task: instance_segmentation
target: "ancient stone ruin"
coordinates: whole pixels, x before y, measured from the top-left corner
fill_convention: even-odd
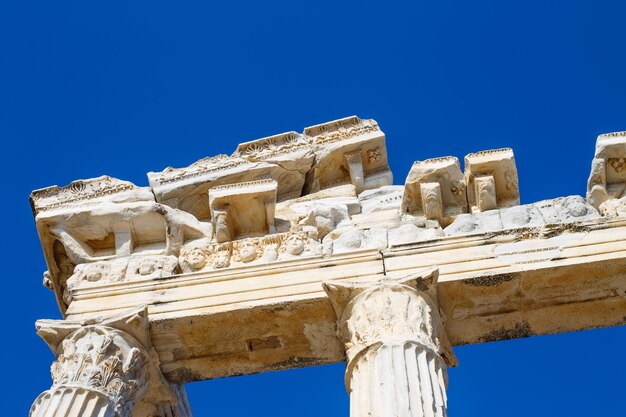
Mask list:
[[[481,151],[465,156],[464,170],[456,157],[440,157],[414,163],[403,186],[392,185],[384,134],[375,121],[350,117],[238,145],[233,154],[204,158],[189,166],[148,173],[149,188],[106,176],[33,191],[31,203],[48,270],[44,274],[44,285],[53,291],[65,320],[38,320],[37,331],[57,357],[52,367],[53,386],[36,399],[29,413],[33,417],[190,417],[184,386],[187,382],[256,372],[346,361],[346,382],[353,417],[446,416],[446,369],[457,364],[452,346],[624,324],[626,308],[626,131],[598,136],[586,197],[570,196],[520,206],[517,169],[512,149]]]

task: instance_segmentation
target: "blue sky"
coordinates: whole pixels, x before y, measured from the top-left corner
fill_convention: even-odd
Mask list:
[[[3,0],[0,6],[0,134],[4,156],[4,187],[9,193],[3,203],[5,267],[2,312],[5,336],[0,357],[4,377],[5,415],[24,415],[35,397],[51,383],[48,370],[53,357],[33,330],[36,318],[59,318],[53,295],[41,285],[44,263],[27,198],[32,189],[105,174],[147,185],[146,172],[190,164],[201,157],[234,151],[237,143],[354,114],[377,120],[387,135],[387,145],[396,184],[402,184],[412,161],[444,155],[463,156],[472,151],[509,146],[516,152],[522,203],[565,195],[584,194],[595,138],[600,133],[626,129],[626,32],[623,27],[626,5],[623,1],[563,1],[331,2],[125,2],[112,0],[105,2]],[[621,353],[626,348],[626,328],[622,327],[456,348],[461,366],[450,372],[450,416],[623,416],[626,369]],[[187,386],[195,415],[266,416],[348,416],[348,400],[343,385],[343,364],[196,383]]]

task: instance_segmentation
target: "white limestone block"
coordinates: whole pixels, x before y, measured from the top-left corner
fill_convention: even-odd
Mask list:
[[[523,227],[541,227],[548,224],[568,223],[593,219],[599,217],[598,211],[579,196],[570,196],[547,200],[531,204],[473,214],[465,214],[457,217],[453,223],[444,229],[445,235],[453,235],[465,233],[490,232]]]
[[[237,239],[239,237],[257,236],[275,232],[274,227],[274,220],[278,183],[271,179],[262,180],[215,187],[209,190],[208,197],[216,240],[221,243]]]
[[[482,151],[466,155],[465,160],[465,179],[467,190],[467,200],[472,212],[476,213],[489,210],[514,206],[520,204],[517,170],[512,149],[508,148]]]
[[[603,134],[598,136],[596,142],[595,153],[587,186],[587,201],[599,210],[601,206],[606,200],[625,198],[626,184],[626,131]],[[619,205],[619,203],[609,203],[603,211],[610,215],[619,215],[619,210],[608,208],[613,204]]]
[[[467,200],[465,186],[458,159],[454,157],[443,157],[430,159],[423,161],[415,161],[405,181],[402,205],[402,212],[418,216],[422,216],[430,220],[437,220],[442,226],[446,226],[457,216],[467,211]]]
[[[542,216],[545,224],[564,223],[568,223],[574,221],[581,221],[599,217],[598,211],[594,207],[587,203],[583,197],[579,196],[570,196],[541,201],[531,205],[536,207]]]
[[[401,206],[404,187],[396,185],[392,185],[388,186],[385,186],[375,189],[363,191],[358,197],[358,200],[361,206],[361,213],[369,213],[394,209],[399,210]]]
[[[387,162],[387,154],[384,134],[374,120],[363,120],[355,116],[345,118],[309,127],[304,129],[304,135],[311,138],[315,154],[315,165],[308,191],[312,192],[342,184],[353,184],[359,193],[367,189],[373,189],[392,184],[393,178]]]
[[[499,211],[502,223],[502,229],[509,229],[521,227],[538,227],[544,224],[543,216],[534,204],[524,205],[502,209]]]
[[[404,224],[396,228],[390,229],[388,233],[389,246],[394,246],[439,238],[444,235],[440,227],[420,227],[414,224],[410,223],[408,224]]]
[[[335,229],[339,229],[351,226],[349,211],[346,205],[335,205],[331,206],[323,205],[315,205],[317,206],[309,207],[309,213],[298,223],[302,226],[311,226],[315,228],[320,238],[322,238]]]

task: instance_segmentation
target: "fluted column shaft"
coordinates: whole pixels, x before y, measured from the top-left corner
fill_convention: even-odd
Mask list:
[[[83,387],[69,386],[60,386],[43,392],[35,401],[31,407],[29,417],[112,417],[116,415],[109,397],[105,394],[96,390]]]
[[[350,417],[443,417],[447,416],[446,373],[447,366],[457,364],[447,339],[436,303],[436,270],[430,270],[420,275],[398,280],[384,280],[373,283],[324,283],[325,288],[337,313],[338,334],[345,344],[347,357],[346,386],[350,396]]]
[[[385,343],[371,348],[354,365],[349,376],[349,384],[351,416],[356,416],[441,417],[445,416],[447,402],[445,386],[446,365],[436,353],[412,341]]]

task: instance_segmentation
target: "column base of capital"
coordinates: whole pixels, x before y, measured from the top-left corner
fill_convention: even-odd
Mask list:
[[[45,391],[37,397],[30,409],[29,417],[115,417],[116,415],[113,404],[109,396],[102,392],[94,389],[78,386],[59,386],[52,389]]]

